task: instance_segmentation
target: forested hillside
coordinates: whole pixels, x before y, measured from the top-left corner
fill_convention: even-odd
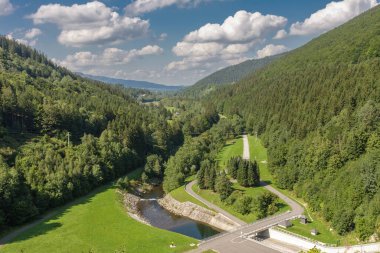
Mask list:
[[[207,95],[218,87],[223,85],[230,84],[237,82],[245,77],[266,66],[272,62],[276,59],[284,55],[285,54],[280,55],[272,56],[259,59],[248,60],[236,65],[230,66],[213,73],[206,77],[200,80],[193,85],[183,90],[180,94],[190,97],[201,97]]]
[[[211,95],[206,101],[212,100],[220,112],[228,115],[239,114],[245,119],[248,131],[261,135],[269,150],[269,165],[276,178],[276,182],[279,187],[292,190],[306,201],[312,210],[320,213],[341,235],[355,230],[362,240],[367,239],[375,232],[380,233],[380,10],[379,6],[371,10],[282,57],[266,68],[232,86],[226,86]]]
[[[0,229],[4,226],[20,224],[52,207],[59,205],[88,192],[95,187],[111,180],[143,164],[147,155],[154,153],[165,160],[182,142],[183,138],[180,124],[167,124],[171,113],[161,106],[154,105],[139,105],[126,89],[85,79],[57,66],[37,51],[4,37],[0,37]]]

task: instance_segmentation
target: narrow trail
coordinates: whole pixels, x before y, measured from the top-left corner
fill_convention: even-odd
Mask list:
[[[42,217],[39,219],[32,222],[17,229],[1,238],[0,239],[0,249],[10,242],[15,238],[24,232],[33,227],[49,219],[59,213],[59,211],[55,210],[57,211],[51,211],[50,213],[46,214]]]

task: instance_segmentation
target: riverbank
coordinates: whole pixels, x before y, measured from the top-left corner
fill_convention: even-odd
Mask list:
[[[148,201],[156,201],[163,208],[170,213],[174,215],[188,218],[197,222],[201,222],[219,230],[228,231],[236,228],[240,225],[224,215],[220,213],[210,210],[202,206],[196,204],[189,201],[181,202],[172,197],[169,193],[163,197],[155,200],[148,200]],[[153,225],[143,214],[142,205],[144,200],[145,204],[147,200],[135,195],[127,192],[118,191],[119,194],[121,194],[123,200],[123,204],[128,214],[134,219],[142,223],[149,225]]]
[[[142,199],[137,196],[126,192],[123,192],[119,190],[116,192],[122,196],[123,204],[129,216],[137,221],[142,223],[146,225],[151,225],[148,220],[143,217],[140,212],[139,208],[139,204],[141,200]]]
[[[176,215],[187,217],[193,220],[201,222],[224,231],[229,231],[234,229],[240,226],[239,224],[233,221],[222,214],[215,212],[200,206],[188,201],[184,202],[180,202],[175,199],[171,195],[167,195],[163,198],[158,200],[158,203],[164,208],[170,212]]]

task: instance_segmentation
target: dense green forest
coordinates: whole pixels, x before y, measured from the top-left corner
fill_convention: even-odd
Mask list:
[[[376,232],[380,234],[380,72],[380,7],[375,7],[340,27],[322,35],[304,46],[289,53],[233,86],[225,86],[210,95],[206,101],[213,101],[218,111],[227,116],[237,114],[245,119],[247,131],[261,135],[269,153],[269,165],[279,187],[292,190],[306,201],[312,210],[321,214],[339,234],[346,234],[355,229],[361,239],[367,239]]]
[[[185,142],[174,155],[170,157],[166,165],[165,174],[163,185],[165,191],[169,192],[179,187],[185,183],[186,177],[196,174],[200,169],[201,165],[208,166],[207,164],[215,164],[216,157],[218,153],[223,147],[227,139],[233,138],[240,134],[243,130],[242,120],[238,117],[234,117],[230,119],[221,119],[218,123],[213,125],[211,128],[200,135],[192,138],[186,138]]]
[[[258,186],[260,185],[260,174],[258,165],[256,160],[253,162],[248,160],[244,160],[240,157],[232,157],[228,162],[227,166],[227,170],[230,176],[234,179],[236,179],[239,184],[245,187],[249,187]]]
[[[145,163],[145,158],[149,155],[144,177],[162,178],[161,164],[182,144],[184,139],[181,122],[171,120],[173,114],[162,106],[154,104],[139,104],[136,99],[142,92],[105,84],[80,77],[63,68],[57,66],[37,51],[4,37],[0,37],[0,227],[20,224],[34,217],[48,209],[57,206],[86,193],[98,186],[112,180]]]
[[[249,60],[243,62],[236,65],[230,66],[213,73],[206,77],[200,80],[193,85],[179,92],[179,95],[187,97],[199,98],[207,95],[221,86],[232,84],[237,82],[247,76],[253,74],[257,71],[263,68],[272,62],[286,54],[281,54],[279,55],[266,57],[261,59],[257,59]]]
[[[164,191],[169,192],[183,185],[187,177],[197,174],[200,188],[212,190],[219,193],[222,200],[238,206],[241,213],[254,209],[263,217],[275,211],[276,196],[263,194],[258,200],[244,198],[234,193],[227,175],[219,173],[215,160],[227,140],[232,139],[244,132],[259,134],[269,150],[269,167],[275,178],[275,183],[281,188],[291,190],[306,201],[311,210],[322,215],[338,233],[343,235],[355,231],[362,240],[366,240],[375,233],[380,234],[380,7],[376,7],[342,26],[323,35],[304,46],[282,56],[250,61],[221,71],[206,78],[177,96],[147,103],[140,98],[145,92],[102,83],[84,78],[56,65],[38,51],[0,36],[0,228],[21,224],[52,208],[85,194],[100,185],[118,178],[137,167],[144,166],[142,177],[143,182],[163,182]],[[228,174],[242,185],[255,187],[259,181],[257,162],[245,162],[235,157],[228,162]],[[239,81],[234,85],[221,85]]]

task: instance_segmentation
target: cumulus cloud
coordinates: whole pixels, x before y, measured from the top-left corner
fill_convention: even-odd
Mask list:
[[[14,10],[14,8],[12,4],[9,0],[0,0],[0,16],[6,16],[11,14]]]
[[[273,38],[274,39],[282,39],[286,37],[287,37],[288,34],[287,34],[286,30],[282,29],[280,30],[279,30]]]
[[[238,11],[233,17],[231,16],[226,19],[223,24],[207,24],[199,29],[188,34],[184,40],[188,42],[225,42],[238,43],[249,42],[255,39],[260,38],[266,33],[270,31],[276,30],[280,27],[282,27],[287,23],[287,19],[281,16],[269,15],[263,15],[259,12],[252,13],[245,11]]]
[[[38,36],[42,34],[42,32],[40,29],[36,28],[32,28],[32,29],[26,31],[24,30],[17,30],[14,32],[8,34],[6,38],[14,40],[13,39],[22,44],[34,47],[37,44],[38,40]]]
[[[344,0],[336,2],[334,1],[326,5],[324,9],[319,10],[306,19],[302,22],[297,22],[291,25],[289,35],[306,35],[317,34],[325,32],[334,28],[342,24],[365,11],[377,5],[377,0]]]
[[[58,40],[61,44],[69,46],[80,46],[92,44],[115,43],[134,39],[145,35],[149,29],[149,21],[138,18],[132,18],[120,15],[104,4],[97,1],[84,4],[75,4],[71,6],[64,6],[60,4],[50,4],[40,6],[36,13],[29,16],[35,24],[40,24],[51,23],[57,25],[61,30]]]
[[[269,56],[276,55],[282,53],[283,53],[289,50],[286,46],[282,45],[277,45],[269,44],[262,49],[257,51],[257,57],[258,59],[263,58]]]
[[[72,70],[77,71],[95,67],[101,67],[113,65],[121,65],[126,64],[137,58],[138,58],[150,55],[158,55],[163,53],[163,49],[156,45],[149,45],[139,49],[133,49],[128,51],[116,48],[108,48],[104,49],[102,53],[98,54],[93,53],[88,51],[83,51],[67,56],[63,61],[55,60],[55,62]]]
[[[203,1],[208,1],[206,0],[135,0],[130,4],[126,6],[125,10],[127,15],[132,16],[137,16],[142,14],[151,12],[155,10],[159,9],[173,5],[176,5],[182,7],[191,6],[195,6],[199,4],[199,3]]]
[[[257,45],[265,40],[267,35],[275,32],[284,27],[287,23],[287,19],[281,16],[269,15],[264,15],[258,12],[252,13],[245,11],[239,11],[234,14],[236,15],[228,17],[222,24],[207,24],[196,30],[191,32],[184,37],[183,41],[177,43],[172,50],[176,56],[183,57],[181,61],[174,61],[167,65],[166,70],[180,70],[193,69],[200,66],[204,67],[210,65],[214,62],[236,63],[240,60],[246,59],[244,55]]]

